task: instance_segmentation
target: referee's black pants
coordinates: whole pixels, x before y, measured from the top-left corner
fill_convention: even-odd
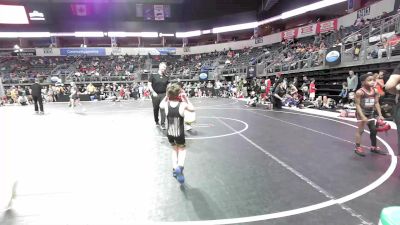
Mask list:
[[[35,112],[38,112],[39,110],[40,107],[40,111],[43,112],[44,112],[43,109],[43,101],[42,96],[32,96],[33,98],[34,103],[35,107]],[[39,104],[39,108],[38,106]]]
[[[164,93],[161,94],[157,94],[159,95],[155,97],[153,96],[152,95],[153,111],[154,115],[154,119],[156,123],[159,123],[159,112],[161,112],[161,125],[165,125],[165,118],[166,120],[165,110],[160,108],[160,104],[163,99],[165,98],[166,94]]]

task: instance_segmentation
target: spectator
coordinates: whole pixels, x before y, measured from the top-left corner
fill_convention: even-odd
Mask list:
[[[347,82],[343,82],[342,85],[342,89],[339,95],[339,96],[341,99],[340,98],[339,103],[343,103],[346,98],[347,98],[348,92],[348,87]]]
[[[383,55],[383,53],[386,53],[387,55],[387,58],[389,58],[389,54],[388,56],[387,51],[388,47],[389,47],[387,38],[385,36],[379,44],[378,42],[378,48],[379,46],[378,53],[378,59],[381,59]]]
[[[310,101],[314,101],[315,99],[316,94],[316,90],[317,90],[315,86],[315,79],[311,79],[311,82],[309,88],[309,95]]]
[[[360,55],[361,49],[361,43],[357,43],[355,47],[354,48],[353,54],[353,58],[356,62],[358,60]]]
[[[358,76],[354,74],[354,71],[350,70],[349,72],[349,76],[347,78],[348,89],[353,92],[357,90],[358,84]]]
[[[274,108],[278,109],[282,109],[283,99],[284,95],[285,97],[286,90],[284,82],[279,82],[276,86],[273,91],[273,96],[272,101],[273,99],[273,104]]]
[[[374,74],[375,82],[375,88],[380,97],[381,98],[385,96],[385,91],[384,93],[383,89],[385,85],[385,83],[383,78],[384,76],[383,71],[378,72],[380,73]]]

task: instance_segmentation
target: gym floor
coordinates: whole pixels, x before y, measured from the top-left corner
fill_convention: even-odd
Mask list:
[[[186,133],[188,152],[185,165],[186,182],[182,186],[172,177],[171,148],[162,130],[155,126],[150,101],[98,102],[85,102],[74,110],[69,109],[66,103],[49,103],[45,105],[46,115],[34,115],[33,106],[0,108],[0,121],[2,128],[1,151],[7,151],[11,167],[7,170],[18,182],[13,208],[5,214],[0,223],[9,225],[32,224],[153,224],[285,224],[308,225],[314,224],[341,225],[377,224],[381,208],[400,204],[400,167],[392,149],[397,153],[396,130],[379,134],[379,146],[388,151],[386,156],[369,153],[364,158],[353,154],[354,144],[355,123],[288,110],[268,111],[261,107],[251,108],[245,107],[243,102],[229,99],[192,99],[196,108],[197,120],[192,131]],[[369,134],[363,133],[363,145],[369,146]]]

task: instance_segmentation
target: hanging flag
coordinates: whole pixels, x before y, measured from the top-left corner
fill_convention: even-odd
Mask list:
[[[88,16],[92,14],[92,7],[90,5],[86,4],[71,4],[71,10],[73,15],[78,16]]]
[[[154,16],[155,20],[159,20],[157,21],[163,20],[165,19],[164,12],[164,5],[154,5]]]

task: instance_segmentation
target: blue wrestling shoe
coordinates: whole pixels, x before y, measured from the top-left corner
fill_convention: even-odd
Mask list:
[[[177,179],[179,183],[183,184],[185,180],[185,178],[183,174],[183,170],[184,168],[180,166],[178,166],[175,170],[176,175],[176,179]]]

